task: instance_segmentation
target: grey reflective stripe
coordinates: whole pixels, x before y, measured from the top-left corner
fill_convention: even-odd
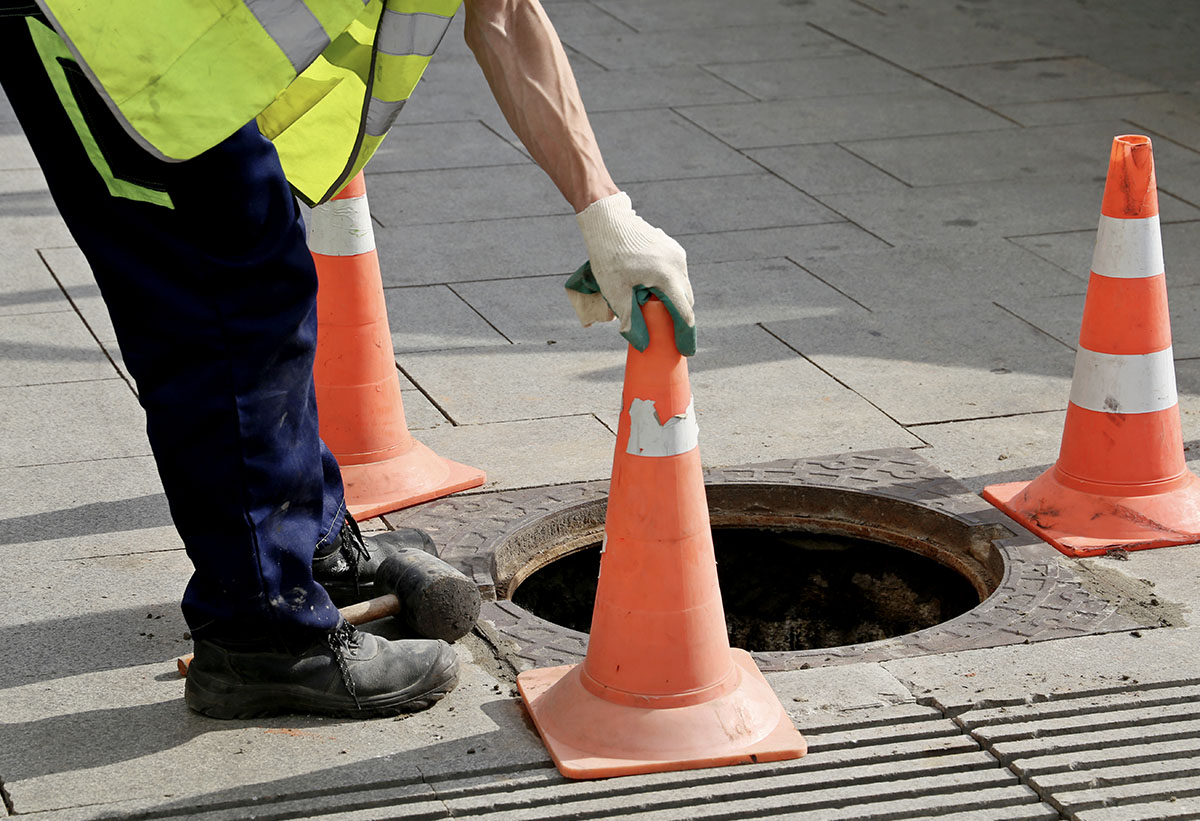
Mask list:
[[[394,12],[389,9],[385,11],[380,24],[377,42],[378,49],[382,53],[397,56],[416,55],[431,57],[440,43],[451,21],[451,18],[428,13],[406,13]]]
[[[244,0],[246,7],[255,17],[263,28],[284,53],[298,73],[306,69],[331,42],[319,20],[301,0]]]
[[[365,120],[365,134],[374,137],[380,137],[387,133],[407,101],[403,100],[390,102],[371,97]]]

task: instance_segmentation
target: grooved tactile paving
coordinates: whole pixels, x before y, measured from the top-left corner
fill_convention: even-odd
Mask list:
[[[1131,689],[1084,692],[1058,695],[1040,703],[994,706],[967,710],[955,720],[1045,800],[1073,821],[1134,821],[1138,819],[1200,819],[1200,685],[1187,681],[1147,685],[1131,681]]]
[[[904,530],[894,519],[912,517],[909,529],[920,535],[950,523],[1000,552],[1004,566],[995,591],[980,605],[957,618],[914,633],[871,643],[788,652],[754,652],[755,661],[763,671],[800,669],[807,666],[882,660],[1162,626],[1161,615],[1130,597],[1097,588],[1082,570],[912,450],[897,448],[707,470],[705,476],[714,527],[749,514],[771,518],[779,528],[802,527],[805,520],[832,521],[877,516],[881,542],[889,530]],[[440,546],[442,557],[474,578],[485,600],[480,627],[502,655],[518,670],[579,662],[586,652],[587,636],[534,615],[507,599],[518,564],[544,564],[566,552],[557,546],[599,543],[603,527],[608,482],[586,483],[457,497],[385,517],[391,525],[425,528]],[[890,513],[877,509],[883,499],[900,503]],[[796,489],[801,495],[774,492],[772,488]],[[845,491],[844,504],[827,491]]]
[[[813,718],[814,726],[804,727],[810,746],[809,756],[795,761],[587,781],[568,781],[547,761],[519,761],[483,769],[458,768],[296,796],[252,796],[185,808],[187,818],[209,821],[245,818],[251,811],[256,818],[316,817],[334,819],[433,819],[477,817],[508,821],[520,819],[596,819],[623,818],[666,821],[670,819],[798,818],[807,821],[877,821],[920,818],[1026,821],[1057,819],[1060,815],[955,724],[930,706],[906,705]],[[133,820],[181,817],[185,809],[126,815]]]

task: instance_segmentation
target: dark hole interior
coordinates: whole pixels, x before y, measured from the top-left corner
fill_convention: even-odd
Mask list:
[[[903,635],[947,621],[979,605],[979,596],[965,577],[936,561],[904,549],[885,544],[835,535],[745,528],[715,528],[712,535],[731,646],[754,651],[792,651],[863,643]],[[511,597],[516,604],[546,620],[581,632],[589,631],[599,570],[600,544],[595,544],[550,563],[522,582]]]

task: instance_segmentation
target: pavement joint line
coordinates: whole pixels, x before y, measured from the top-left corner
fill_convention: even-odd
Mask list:
[[[880,16],[886,17],[889,16],[885,11],[875,8],[863,0],[852,0],[850,1]]]
[[[594,418],[614,436],[617,435],[608,424],[595,413],[589,414]]]
[[[856,152],[843,142],[835,142],[834,144],[840,149],[847,152],[860,161],[902,184],[907,188],[915,190],[918,186],[911,183]],[[854,142],[871,142],[871,140],[859,140]]]
[[[0,777],[0,800],[2,800],[7,815],[12,816],[17,814],[12,797],[5,785],[2,777]]]
[[[3,389],[34,388],[61,385],[68,385],[88,383],[99,383],[115,381],[124,381],[116,376],[111,377],[99,378],[68,379],[49,382],[24,383],[0,386]]]
[[[1070,350],[1075,351],[1075,346],[1071,345],[1064,341],[1059,339],[1030,321],[1021,316],[1002,304],[993,300],[992,304],[998,308],[1024,323],[1035,330],[1039,333],[1062,345]]]
[[[1174,139],[1168,135],[1141,124],[1134,120],[1124,117],[1124,121],[1141,130],[1153,135],[1180,148],[1195,154],[1200,154],[1200,150],[1190,145],[1186,144]]]
[[[995,419],[1013,418],[1062,412],[1066,408],[1065,407],[1044,410],[1024,411],[1015,413],[990,415],[984,416],[958,418],[909,423],[905,425],[906,429],[967,422],[984,421]]]
[[[719,76],[703,64],[697,64],[697,68],[709,76],[722,82],[737,91],[750,97],[752,101],[759,102],[766,102],[766,98],[760,97],[749,90],[738,85],[731,80]],[[733,101],[734,104],[740,101]],[[709,105],[707,104],[698,104],[701,105]]]
[[[588,5],[616,21],[627,28],[632,32],[637,33],[641,33],[636,27],[624,20],[617,15],[600,6],[598,6],[589,0]]]
[[[869,313],[875,313],[871,308],[844,291],[803,265],[802,263],[790,256],[783,257],[806,273],[865,310]]]
[[[151,453],[148,451],[144,453],[127,454],[89,459],[68,460],[53,462],[24,464],[12,465],[0,465],[0,471],[9,470],[61,466],[59,465],[88,464],[93,462],[106,461],[110,461],[133,458],[143,458],[152,457]]]
[[[51,559],[52,562],[63,563],[68,563],[101,559],[122,558],[130,558],[161,554],[183,553],[185,549],[181,548],[168,548],[118,553],[79,555],[66,558]]]
[[[515,149],[530,162],[534,162],[528,150],[519,140],[512,140],[485,120],[481,119],[477,119],[466,122],[477,122],[488,131],[498,137],[506,144]]]
[[[436,282],[427,282],[392,285],[385,285],[385,291],[394,290],[420,288],[427,288],[442,285],[448,286],[455,285],[468,285],[485,282],[508,282],[513,280],[558,277],[568,278],[572,272],[557,272],[553,273],[535,273],[474,279],[445,280]]]
[[[697,231],[688,233],[676,232],[673,236],[715,236],[746,232],[798,228],[806,228],[824,225],[856,224],[842,216],[842,219],[830,220],[825,220],[817,222],[767,226],[757,226],[742,228],[725,229],[720,231]],[[816,199],[800,189],[795,189],[811,198]],[[728,261],[721,260],[717,263],[706,263],[709,264],[720,264]],[[879,239],[890,247],[895,247],[883,240]],[[761,260],[761,257],[750,258]],[[793,184],[788,183],[791,187],[795,188]],[[835,210],[824,206],[831,211]]]
[[[882,408],[846,383],[841,379],[783,339],[768,328],[765,323],[760,322],[755,325],[806,361],[843,387],[858,396],[903,430],[908,431],[909,426],[901,423]],[[915,434],[911,434],[921,440],[924,445],[931,444]]]
[[[459,299],[464,304],[507,342],[511,345],[515,343],[505,334],[481,312],[466,299],[463,295],[456,291],[452,285],[448,284],[444,286]]]
[[[46,258],[42,249],[37,249],[36,253],[50,275],[54,280],[88,332],[92,337],[121,380],[127,385],[135,397],[139,396],[136,387],[128,378],[123,371],[117,364],[75,301]],[[99,380],[79,380],[83,381],[101,381]]]
[[[458,172],[481,168],[489,169],[511,167],[526,167],[529,163],[521,162],[481,162],[468,166],[423,167],[419,168],[381,170],[366,175],[366,179],[377,179],[384,185],[384,178],[404,174],[434,173],[445,172]]]
[[[432,395],[411,376],[406,369],[397,362],[396,367],[399,373],[413,385],[442,415],[451,425],[457,427],[459,423],[451,416],[443,406],[434,399]]]
[[[809,21],[808,26],[826,35],[842,42],[890,65],[986,111],[1023,128],[1024,124],[970,97],[901,64],[876,53],[848,39],[834,33],[816,23]],[[995,63],[984,63],[979,65],[992,65]]]

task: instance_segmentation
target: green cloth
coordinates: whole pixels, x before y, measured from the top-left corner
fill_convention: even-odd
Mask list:
[[[696,329],[694,325],[687,325],[681,317],[675,305],[656,288],[644,286],[634,286],[634,306],[639,310],[632,310],[631,325],[629,330],[621,333],[637,351],[644,351],[649,343],[649,333],[640,307],[653,295],[663,302],[672,318],[674,327],[676,348],[683,356],[693,356],[696,351]],[[584,294],[602,293],[592,272],[589,261],[578,268],[567,281],[565,288]]]

